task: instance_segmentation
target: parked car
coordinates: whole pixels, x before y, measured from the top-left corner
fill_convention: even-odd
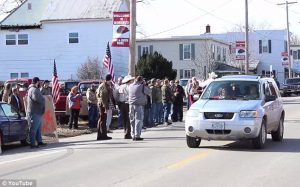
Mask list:
[[[28,144],[29,138],[29,128],[27,120],[23,117],[17,111],[12,105],[2,102],[0,102],[0,152],[2,151],[1,147],[5,144],[18,141],[21,141],[22,144]]]
[[[289,78],[291,79],[286,79],[285,83],[283,85],[283,96],[290,96],[292,94],[299,94],[300,92],[300,78]]]
[[[248,139],[252,140],[253,148],[263,148],[267,138],[267,133],[272,134],[272,141],[282,141],[284,130],[284,121],[285,113],[279,90],[273,78],[261,78],[257,76],[239,75],[234,76],[225,76],[215,80],[208,85],[205,89],[199,100],[191,106],[187,113],[185,121],[186,140],[188,147],[195,148],[199,146],[202,139],[209,140],[241,140]]]

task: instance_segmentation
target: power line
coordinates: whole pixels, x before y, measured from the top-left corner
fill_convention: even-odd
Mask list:
[[[211,12],[213,12],[227,4],[232,1],[234,0],[229,0],[225,2],[216,8],[210,11],[210,12],[205,10],[202,10],[206,13],[189,20],[188,21],[178,25],[162,31],[152,34],[145,36],[141,39],[143,39],[154,36],[164,33],[174,30],[175,30],[186,25],[198,20],[199,19],[209,14],[213,15],[213,16],[218,17],[214,15]],[[233,23],[231,21],[230,24],[231,24],[238,25]],[[229,22],[227,19],[226,22]],[[198,8],[200,9],[199,6]],[[221,19],[223,18],[218,18]],[[187,3],[189,3],[188,1]]]

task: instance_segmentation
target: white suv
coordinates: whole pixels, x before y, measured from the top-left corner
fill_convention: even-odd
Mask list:
[[[274,141],[282,141],[284,129],[284,120],[285,114],[280,93],[275,81],[271,78],[261,78],[257,76],[240,75],[234,76],[225,76],[212,82],[207,86],[199,100],[193,104],[187,113],[185,123],[186,139],[188,147],[195,148],[200,145],[201,139],[210,140],[236,140],[251,139],[253,144],[254,148],[263,148],[267,138],[267,133],[271,134]]]

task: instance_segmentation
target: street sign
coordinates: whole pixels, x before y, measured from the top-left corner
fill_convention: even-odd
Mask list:
[[[246,53],[245,46],[245,41],[236,41],[236,60],[245,60]]]
[[[129,36],[130,16],[130,12],[113,12],[113,37],[112,46],[115,47],[129,47]]]
[[[288,52],[282,52],[281,55],[281,59],[283,67],[284,66],[288,66],[289,62]]]

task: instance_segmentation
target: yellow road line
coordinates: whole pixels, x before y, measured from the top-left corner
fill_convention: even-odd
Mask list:
[[[175,163],[168,166],[166,167],[169,169],[174,169],[185,165],[192,162],[203,158],[209,155],[209,151],[203,151],[195,155],[189,157],[185,159]]]

